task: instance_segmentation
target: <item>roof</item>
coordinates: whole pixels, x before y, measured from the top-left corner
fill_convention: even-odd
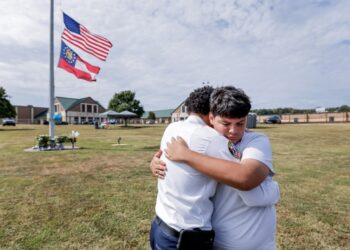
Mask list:
[[[171,116],[181,105],[182,107],[183,103],[184,105],[186,100],[182,101],[184,102],[181,102],[179,106],[178,106],[174,109],[173,110],[171,113]]]
[[[170,119],[172,112],[175,110],[173,109],[166,109],[164,110],[148,111],[147,111],[143,114],[141,118],[146,119],[148,118],[149,112],[154,112],[157,119],[158,118],[162,118],[169,117]]]
[[[80,98],[81,99],[74,98],[60,97],[56,97],[58,100],[62,105],[65,110],[67,110],[89,98],[93,99],[96,103],[103,107],[99,102],[90,97]]]
[[[111,116],[109,117],[114,116],[115,116],[119,114],[118,112],[112,110],[108,110],[105,112],[98,115],[101,117],[106,117]]]
[[[46,109],[34,116],[34,120],[35,119],[42,116],[46,116],[49,110],[47,107]]]
[[[82,101],[81,100],[81,99],[72,98],[60,97],[56,97],[57,99],[61,104],[65,110],[67,110],[76,104]]]
[[[137,117],[137,114],[133,113],[134,112],[127,111],[119,112],[121,113],[111,110],[109,110],[105,112],[100,114],[99,116],[101,117],[116,118],[130,118]]]
[[[121,112],[120,111],[119,115],[127,117],[137,117],[137,114],[126,110]]]
[[[133,118],[138,117],[137,114],[133,113],[134,112],[127,111],[119,112],[121,113],[111,110],[109,110],[105,112],[100,114],[99,117],[116,118]]]

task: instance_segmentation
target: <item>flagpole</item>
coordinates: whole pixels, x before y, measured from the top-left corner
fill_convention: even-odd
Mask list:
[[[50,101],[49,110],[49,115],[50,113],[49,122],[49,134],[51,142],[54,141],[55,133],[55,126],[53,118],[54,114],[54,63],[54,14],[54,0],[51,0],[50,3],[50,54],[50,98],[49,103]]]

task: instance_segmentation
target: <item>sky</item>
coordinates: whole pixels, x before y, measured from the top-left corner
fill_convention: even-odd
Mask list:
[[[213,86],[233,85],[244,90],[251,99],[253,109],[286,107],[301,108],[332,107],[350,104],[350,1],[346,0],[166,0],[120,0],[116,1],[104,0],[55,0],[54,8],[55,84],[55,96],[75,98],[91,97],[107,108],[109,101],[115,93],[125,90],[130,90],[136,92],[136,97],[147,111],[175,108],[186,98],[191,91],[208,83]],[[4,87],[13,105],[31,105],[45,107],[49,107],[49,65],[50,1],[26,0],[0,0],[0,86]],[[109,39],[114,44],[105,63],[90,55],[75,49],[82,58],[90,63],[101,67],[101,71],[94,83],[81,80],[61,69],[56,67],[59,57],[61,36],[64,26],[62,18],[63,11],[93,32]]]

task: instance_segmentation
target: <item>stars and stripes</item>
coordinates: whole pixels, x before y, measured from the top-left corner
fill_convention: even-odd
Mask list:
[[[114,45],[107,39],[101,36],[91,33],[87,28],[80,24],[70,17],[63,12],[64,25],[65,23],[65,28],[62,34],[62,39],[66,41],[80,49],[96,57],[101,60],[105,61],[109,52],[110,48]]]

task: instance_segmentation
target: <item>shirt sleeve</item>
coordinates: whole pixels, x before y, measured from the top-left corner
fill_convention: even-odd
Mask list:
[[[247,144],[244,148],[242,154],[242,160],[247,159],[253,159],[257,160],[261,162],[269,168],[269,174],[266,178],[260,185],[253,189],[248,191],[242,191],[238,190],[239,194],[243,201],[247,206],[266,206],[276,204],[279,200],[280,196],[280,192],[278,183],[271,178],[274,174],[272,159],[272,148],[268,137],[262,134],[256,133],[252,138]]]
[[[244,203],[248,206],[252,207],[259,206],[267,206],[276,204],[279,201],[280,197],[280,192],[278,183],[270,178],[272,177],[267,177],[260,185],[253,189],[248,191],[243,191],[237,190]]]
[[[269,175],[272,176],[275,174],[273,169],[272,156],[272,148],[269,140],[268,137],[262,134],[258,134],[252,138],[247,144],[244,148],[242,152],[242,156],[241,161],[245,159],[253,159],[257,160],[261,162],[269,168]]]

